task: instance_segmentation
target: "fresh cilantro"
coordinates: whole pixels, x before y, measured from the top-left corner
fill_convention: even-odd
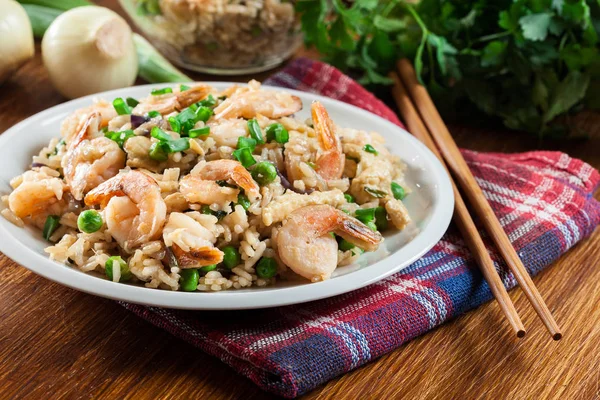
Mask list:
[[[296,7],[300,15],[306,43],[315,47],[328,62],[357,78],[359,82],[367,86],[389,84],[388,73],[393,70],[398,59],[405,57],[412,59],[419,78],[427,87],[445,118],[472,119],[475,109],[501,120],[508,128],[555,137],[568,134],[569,126],[562,125],[560,116],[578,109],[583,104],[589,107],[600,107],[600,54],[598,34],[600,27],[600,2],[591,0],[493,0],[457,1],[422,0],[418,2],[362,0],[348,2],[340,0],[298,0]]]

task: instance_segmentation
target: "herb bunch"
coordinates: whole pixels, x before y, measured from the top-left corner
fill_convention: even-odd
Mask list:
[[[448,117],[466,115],[475,107],[487,114],[501,119],[506,127],[533,133],[541,137],[566,137],[570,132],[563,116],[584,106],[600,108],[600,56],[598,50],[598,32],[600,28],[600,2],[581,0],[422,0],[418,3],[395,0],[359,0],[348,2],[337,0],[302,0],[297,3],[307,44],[315,46],[328,62],[345,71],[360,75],[359,82],[366,85],[390,83],[386,75],[401,56],[412,59],[419,77],[429,90],[443,114]]]

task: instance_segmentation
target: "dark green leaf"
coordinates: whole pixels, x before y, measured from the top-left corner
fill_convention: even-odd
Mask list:
[[[571,71],[564,80],[562,80],[552,94],[552,96],[548,110],[544,116],[544,122],[548,122],[552,120],[558,115],[567,111],[576,104],[583,99],[585,95],[590,82],[590,78],[588,74],[577,71]]]
[[[499,41],[491,41],[484,49],[481,58],[481,66],[484,67],[497,66],[504,62],[505,56],[506,56],[507,42]]]

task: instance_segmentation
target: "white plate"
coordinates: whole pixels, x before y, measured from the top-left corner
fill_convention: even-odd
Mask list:
[[[316,99],[324,104],[334,121],[342,126],[378,132],[383,135],[391,152],[401,157],[408,164],[407,179],[413,191],[404,201],[415,223],[402,232],[387,234],[378,251],[362,255],[357,263],[337,269],[331,279],[320,283],[282,282],[270,287],[207,293],[196,292],[192,293],[150,289],[142,286],[115,283],[50,260],[42,250],[48,245],[35,230],[18,228],[0,216],[0,251],[35,273],[74,289],[113,299],[136,303],[170,308],[193,309],[247,309],[279,306],[316,300],[348,292],[378,281],[406,267],[423,255],[440,239],[448,226],[452,215],[454,200],[448,176],[434,155],[422,144],[407,132],[386,120],[354,106],[314,94],[289,90],[301,98],[305,107],[297,116],[302,119],[309,117],[309,104]],[[72,111],[91,104],[93,96],[111,101],[116,97],[142,98],[159,85],[146,85],[111,91],[74,100],[51,108],[35,115],[10,128],[0,136],[0,194],[10,193],[9,180],[27,169],[33,156],[54,137],[59,137],[60,122]],[[221,90],[232,83],[210,83]]]

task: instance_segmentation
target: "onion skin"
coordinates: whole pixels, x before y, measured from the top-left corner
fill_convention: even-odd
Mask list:
[[[0,40],[0,84],[22,65],[34,55],[34,41],[32,27],[26,12],[20,4],[13,0],[0,0]]]
[[[103,7],[93,6],[86,6],[72,9],[62,14],[54,20],[44,35],[42,42],[42,57],[52,82],[56,89],[66,98],[75,98],[94,93],[129,86],[135,82],[138,69],[138,61],[131,29],[124,19],[112,11]]]

